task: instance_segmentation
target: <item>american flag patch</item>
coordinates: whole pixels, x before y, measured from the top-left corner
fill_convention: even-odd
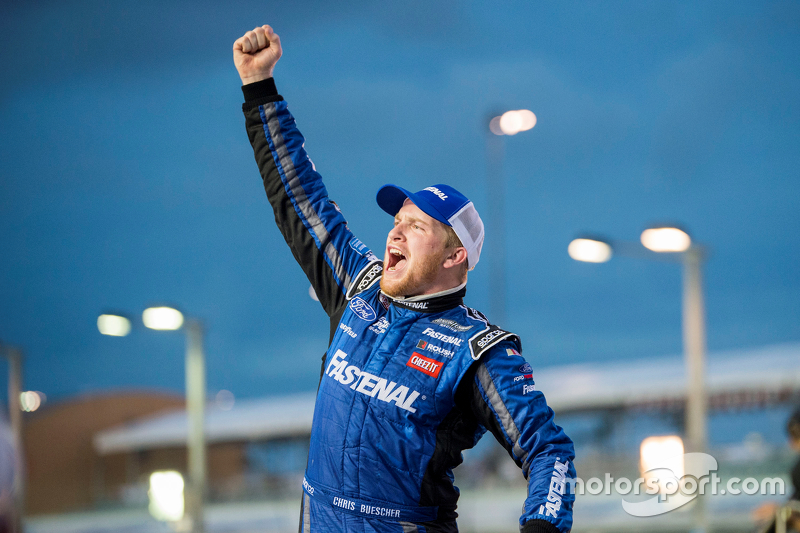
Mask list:
[[[508,356],[512,356],[515,355],[519,356],[521,354],[515,349],[511,348],[507,348],[506,351]]]

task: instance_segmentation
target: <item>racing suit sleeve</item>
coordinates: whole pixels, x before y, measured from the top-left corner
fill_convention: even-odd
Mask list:
[[[243,106],[248,134],[261,175],[268,199],[273,209],[276,223],[297,261],[303,269],[327,314],[331,317],[333,329],[347,303],[347,295],[364,277],[365,272],[375,270],[380,263],[377,257],[352,234],[337,205],[330,199],[320,176],[304,149],[304,140],[284,100],[277,92],[273,78],[242,86],[246,102]],[[368,281],[377,279],[373,272]]]
[[[508,355],[505,349],[513,345],[500,344],[484,355],[470,370],[459,387],[459,396],[470,401],[470,410],[482,426],[491,432],[520,468],[528,483],[528,491],[520,521],[520,532],[525,533],[550,533],[570,531],[572,524],[572,508],[575,496],[571,490],[568,481],[575,478],[573,443],[560,427],[555,424],[553,411],[549,407],[542,392],[535,390],[531,368],[520,355]]]

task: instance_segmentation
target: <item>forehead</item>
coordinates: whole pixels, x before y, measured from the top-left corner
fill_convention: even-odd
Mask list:
[[[442,231],[446,231],[446,226],[439,221],[428,215],[413,203],[410,199],[406,199],[400,211],[395,215],[395,219],[412,219],[423,223],[428,226]]]
[[[438,221],[428,215],[413,203],[410,199],[406,198],[402,207],[395,216],[397,218],[412,218],[432,225]]]

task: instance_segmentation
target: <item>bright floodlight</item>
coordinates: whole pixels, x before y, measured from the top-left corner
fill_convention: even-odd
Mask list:
[[[535,114],[528,110],[514,110],[503,113],[503,115],[492,119],[489,126],[492,133],[496,135],[514,135],[522,131],[526,131],[532,129],[535,125],[537,120]]]
[[[657,479],[659,487],[664,491],[666,482],[673,479],[680,480],[684,475],[684,446],[681,438],[677,436],[655,436],[644,439],[640,446],[640,470],[644,479]]]
[[[691,240],[688,234],[678,228],[670,227],[661,227],[659,228],[651,228],[644,231],[641,236],[641,241],[644,246],[649,249],[656,252],[683,252],[689,249],[691,245]]]
[[[143,321],[145,326],[151,329],[160,330],[178,330],[183,324],[184,318],[181,312],[175,309],[168,307],[153,307],[145,310],[143,314]]]
[[[35,391],[27,391],[20,393],[20,405],[22,410],[26,412],[32,412],[37,410],[41,405],[43,403],[43,399],[41,394]]]
[[[125,336],[131,331],[131,325],[129,320],[125,316],[106,314],[101,314],[97,320],[97,327],[101,334],[112,336]]]
[[[572,240],[568,247],[568,252],[571,258],[578,261],[597,263],[602,263],[608,261],[612,255],[612,250],[610,245],[604,242],[598,240],[582,238]]]
[[[149,506],[149,511],[154,518],[164,521],[178,521],[183,517],[184,511],[184,480],[180,473],[176,471],[158,471],[152,473],[150,477],[150,485],[148,493],[150,501]]]

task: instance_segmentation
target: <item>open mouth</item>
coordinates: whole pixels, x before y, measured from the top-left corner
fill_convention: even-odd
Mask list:
[[[406,256],[398,249],[393,247],[390,247],[387,254],[388,260],[386,267],[386,272],[393,272],[401,270],[406,266],[407,260]]]

